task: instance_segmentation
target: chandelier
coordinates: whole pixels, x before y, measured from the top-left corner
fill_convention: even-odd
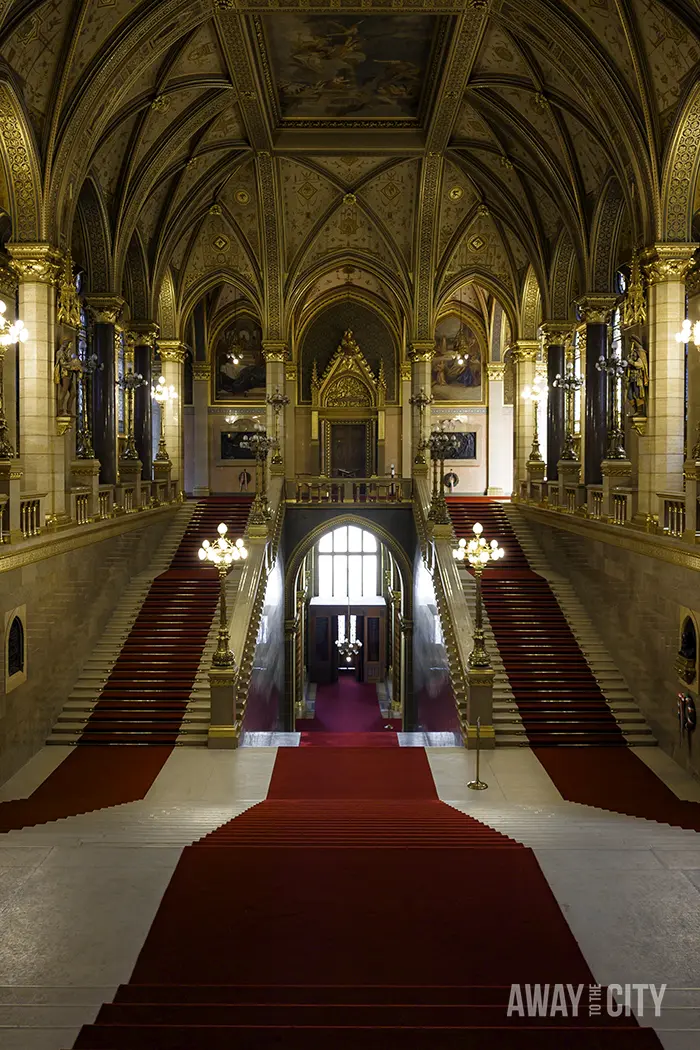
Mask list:
[[[350,613],[350,604],[348,598],[347,622],[347,631],[344,630],[344,638],[336,640],[336,644],[339,654],[345,660],[346,664],[351,664],[362,648],[362,642],[355,635],[355,630]]]
[[[464,326],[460,325],[459,331],[455,343],[455,360],[458,365],[463,366],[468,362],[470,356],[468,350],[470,349],[464,333]]]
[[[13,323],[10,323],[5,316],[7,307],[4,301],[0,301],[0,345],[5,346],[10,346],[14,343],[27,341],[29,337],[29,333],[23,322],[18,319]]]
[[[693,323],[687,318],[683,321],[681,330],[675,334],[675,338],[678,343],[693,343],[700,351],[700,320]]]

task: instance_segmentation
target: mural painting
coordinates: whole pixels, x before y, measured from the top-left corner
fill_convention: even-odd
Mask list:
[[[458,316],[453,314],[441,319],[436,327],[435,342],[435,354],[432,361],[432,395],[436,400],[461,402],[468,401],[482,401],[482,348],[474,330]]]
[[[435,16],[415,15],[322,15],[278,13],[264,18],[269,62],[276,84],[279,110],[282,118],[414,119],[418,117],[421,94],[426,83],[433,38],[438,21]]]
[[[262,331],[258,322],[253,318],[243,315],[233,320],[222,330],[217,339],[214,354],[216,382],[216,399],[220,401],[244,399],[264,400],[266,385],[265,363],[262,351]]]

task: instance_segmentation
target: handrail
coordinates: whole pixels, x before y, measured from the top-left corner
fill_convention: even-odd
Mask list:
[[[338,478],[321,475],[301,477],[287,480],[285,487],[285,498],[290,503],[399,503],[411,501],[412,496],[412,479],[389,475],[351,478]]]

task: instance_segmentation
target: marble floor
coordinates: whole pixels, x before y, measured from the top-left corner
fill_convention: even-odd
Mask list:
[[[0,1046],[5,1050],[63,1050],[71,1046],[80,1026],[92,1020],[102,1002],[111,998],[118,984],[127,980],[183,847],[266,796],[277,747],[246,747],[236,752],[175,748],[144,800],[0,836]],[[660,1017],[642,1017],[656,1027],[666,1050],[695,1050],[700,1043],[700,834],[565,802],[528,748],[483,753],[481,775],[490,788],[476,793],[465,787],[474,774],[474,754],[440,745],[426,750],[439,795],[443,800],[532,848],[598,982],[605,984],[650,983],[668,985]],[[69,749],[46,748],[0,790],[0,799],[27,797]],[[679,797],[700,800],[698,786],[656,748],[649,764]],[[200,905],[206,908],[205,888]]]

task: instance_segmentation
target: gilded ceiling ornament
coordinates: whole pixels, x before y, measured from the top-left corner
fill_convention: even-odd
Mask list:
[[[544,93],[540,92],[536,92],[534,96],[534,101],[536,108],[542,111],[546,111],[550,106],[549,100]]]
[[[250,196],[249,192],[245,189],[241,188],[236,191],[234,197],[237,203],[242,206],[245,206],[250,203]]]
[[[210,205],[209,210],[209,214],[215,216],[220,216],[223,214],[222,209],[220,204],[215,202]]]
[[[504,169],[509,170],[513,170],[513,164],[511,160],[504,154],[500,156],[500,164]]]
[[[461,199],[463,195],[463,189],[460,185],[455,185],[450,188],[449,193],[449,197],[452,201],[456,201]]]
[[[152,101],[150,106],[151,110],[159,112],[164,112],[169,109],[171,102],[170,96],[162,94],[158,94]]]
[[[63,270],[58,286],[57,313],[57,323],[75,328],[79,327],[81,316],[80,303],[78,298],[73,270],[73,265],[71,256],[69,251],[65,256]]]
[[[490,211],[488,207],[485,203],[481,203],[477,206],[476,215],[479,217],[486,217],[490,216]]]

